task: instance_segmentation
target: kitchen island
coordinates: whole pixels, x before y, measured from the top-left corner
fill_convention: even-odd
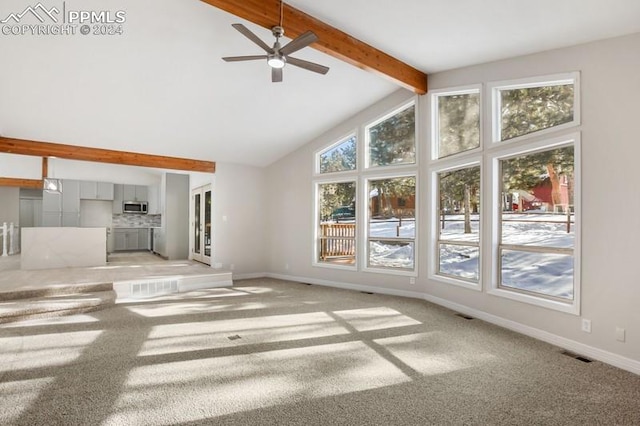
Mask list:
[[[31,228],[22,228],[21,233],[21,269],[28,270],[73,267],[105,266],[107,262],[107,229],[103,227],[80,228],[76,227],[35,227]]]

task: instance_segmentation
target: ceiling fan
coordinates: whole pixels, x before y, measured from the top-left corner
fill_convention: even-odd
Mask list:
[[[311,62],[289,56],[289,55],[306,47],[319,39],[313,31],[307,31],[296,38],[284,46],[281,46],[279,40],[284,34],[284,30],[282,26],[282,4],[281,2],[280,25],[272,27],[272,33],[276,40],[272,48],[268,45],[241,23],[231,24],[237,30],[264,50],[267,54],[261,55],[222,57],[223,60],[229,62],[241,61],[262,60],[266,59],[272,71],[272,82],[281,82],[283,75],[283,69],[286,64],[290,64],[316,73],[325,74],[329,71],[328,67]]]

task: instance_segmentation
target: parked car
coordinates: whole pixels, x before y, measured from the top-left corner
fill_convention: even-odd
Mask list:
[[[344,206],[336,208],[332,211],[331,217],[332,219],[337,221],[341,219],[354,219],[355,217],[355,208],[348,206]]]

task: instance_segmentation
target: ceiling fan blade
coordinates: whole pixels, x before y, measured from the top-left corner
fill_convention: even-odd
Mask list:
[[[253,55],[251,56],[246,56],[226,57],[221,58],[226,62],[242,61],[259,60],[263,60],[267,58],[267,55]]]
[[[329,70],[329,67],[324,66],[319,64],[291,57],[287,57],[287,63],[307,70],[322,74],[326,74]]]
[[[272,82],[282,82],[283,78],[283,72],[282,68],[272,68]]]
[[[252,41],[259,46],[268,53],[273,53],[273,49],[269,46],[257,36],[246,27],[243,24],[237,23],[236,24],[232,24],[232,26],[246,37]]]
[[[318,40],[316,34],[311,31],[307,31],[296,38],[280,49],[280,52],[285,55],[287,55],[297,51]]]

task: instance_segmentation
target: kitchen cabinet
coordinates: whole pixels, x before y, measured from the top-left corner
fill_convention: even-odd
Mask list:
[[[78,227],[80,224],[80,182],[76,180],[64,180],[62,184],[62,206],[61,225],[67,227]]]
[[[123,201],[148,201],[148,190],[146,186],[140,185],[113,184],[113,208],[112,210],[113,214],[123,214]]]
[[[114,200],[114,184],[105,182],[82,181],[80,184],[80,199],[99,200]]]
[[[42,226],[47,227],[57,227],[61,226],[62,210],[62,194],[58,192],[53,192],[43,191],[42,208]]]
[[[62,215],[60,211],[56,212],[49,212],[43,211],[42,216],[42,226],[45,227],[60,227],[61,225],[61,215]]]
[[[122,214],[123,210],[123,189],[124,185],[120,184],[114,184],[113,190],[114,194],[112,206],[112,214]]]
[[[135,250],[149,250],[149,230],[146,228],[117,228],[113,230],[114,236],[114,251]]]
[[[123,201],[148,201],[148,190],[146,186],[138,185],[123,185]]]
[[[161,256],[170,260],[187,259],[189,255],[189,199],[190,195],[189,184],[189,176],[180,174],[168,173],[164,173],[161,182],[160,203],[162,214],[162,230],[158,233],[160,238],[156,241],[156,231],[154,228],[154,250],[158,252]]]
[[[146,229],[138,229],[137,233],[138,239],[137,248],[140,250],[149,250],[149,230],[145,228]]]

